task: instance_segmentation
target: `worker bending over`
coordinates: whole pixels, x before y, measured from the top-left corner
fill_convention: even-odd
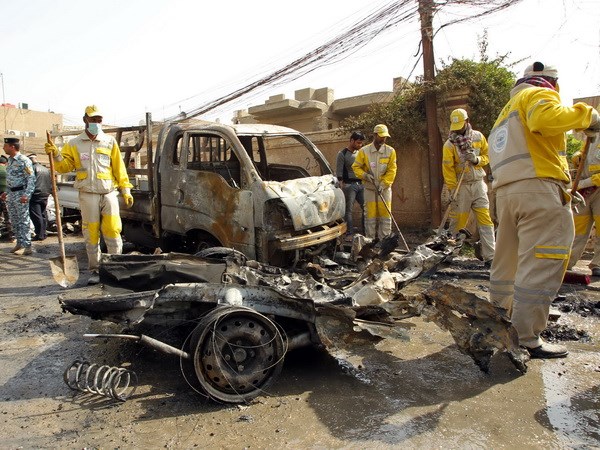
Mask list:
[[[593,276],[600,277],[600,189],[597,188],[600,186],[600,135],[594,135],[587,138],[592,139],[582,171],[581,180],[578,185],[578,191],[585,200],[585,204],[578,205],[577,209],[574,213],[575,236],[570,258],[567,269],[571,269],[581,257],[589,237],[592,226],[594,223],[596,239],[595,242],[594,255],[589,265]],[[581,151],[573,155],[572,160],[573,164],[578,167],[581,161]]]
[[[568,352],[565,346],[544,342],[541,337],[542,331],[546,328],[550,306],[561,286],[574,236],[574,229],[571,205],[570,178],[566,156],[566,131],[574,129],[599,129],[600,117],[591,106],[580,102],[572,106],[563,105],[558,92],[558,72],[555,67],[536,62],[527,67],[522,78],[517,81],[490,134],[490,164],[493,176],[498,224],[496,249],[490,276],[490,300],[508,311],[519,338],[520,345],[527,348],[532,358],[553,358],[566,356]]]
[[[485,180],[486,174],[483,167],[489,163],[487,141],[481,132],[472,129],[467,112],[463,109],[455,109],[450,116],[450,134],[443,147],[443,162],[442,167],[444,181],[452,196],[457,188],[458,190],[454,203],[451,224],[452,233],[456,234],[458,230],[466,227],[470,212],[474,212],[480,237],[482,257],[486,268],[490,268],[494,256],[495,244],[494,229],[489,210],[489,202]]]

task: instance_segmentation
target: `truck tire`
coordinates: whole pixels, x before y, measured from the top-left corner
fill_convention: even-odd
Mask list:
[[[244,264],[247,260],[246,256],[241,252],[231,248],[225,247],[210,247],[197,252],[194,256],[205,258],[213,259],[224,260],[229,257],[234,257],[239,264]]]
[[[281,371],[285,355],[286,341],[279,327],[267,317],[250,308],[233,306],[222,306],[209,311],[201,320],[190,336],[190,347],[195,373],[202,388],[212,399],[229,403],[244,403],[263,393]]]

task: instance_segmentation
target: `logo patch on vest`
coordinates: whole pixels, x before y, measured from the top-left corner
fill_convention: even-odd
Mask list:
[[[508,128],[507,124],[500,126],[495,129],[490,137],[490,148],[496,153],[500,153],[504,151],[507,145],[508,137]]]

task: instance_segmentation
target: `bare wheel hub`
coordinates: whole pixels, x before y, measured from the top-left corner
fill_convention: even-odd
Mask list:
[[[232,401],[228,396],[255,397],[272,378],[279,372],[283,357],[283,344],[279,330],[268,318],[252,310],[235,307],[212,311],[198,326],[205,324],[194,348],[194,362],[196,373],[203,387],[214,396],[225,401]],[[236,397],[235,402],[241,399]]]

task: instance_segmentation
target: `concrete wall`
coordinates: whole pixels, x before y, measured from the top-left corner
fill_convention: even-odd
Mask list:
[[[397,163],[398,167],[396,179],[392,187],[392,213],[400,228],[422,229],[429,226],[431,216],[429,198],[429,187],[427,153],[426,149],[420,149],[415,146],[401,146],[395,148],[397,155]],[[334,131],[307,132],[305,134],[323,153],[334,171],[336,162],[337,153],[347,145],[349,137],[339,135]],[[359,207],[355,205],[354,214],[356,224],[359,219]]]

